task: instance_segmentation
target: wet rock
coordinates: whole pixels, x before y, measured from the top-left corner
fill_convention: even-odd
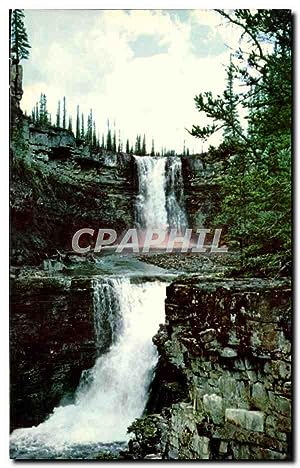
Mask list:
[[[264,430],[264,413],[257,411],[251,411],[243,409],[231,408],[227,408],[225,411],[225,421],[227,421],[250,431],[254,431],[263,432]]]
[[[224,416],[223,399],[219,396],[215,394],[211,394],[209,395],[205,394],[203,397],[203,407],[206,412],[212,420],[214,424],[220,424],[224,421]]]
[[[79,382],[83,370],[93,366],[97,354],[93,312],[93,304],[89,280],[72,280],[68,278],[60,277],[32,276],[21,276],[11,283],[10,343],[11,366],[10,370],[11,382],[10,405],[11,409],[11,430],[20,427],[27,427],[41,423],[53,410],[61,402],[62,398],[70,402]]]
[[[190,278],[180,278],[167,288],[166,311],[166,325],[160,332],[157,340],[160,359],[158,364],[156,385],[152,395],[155,400],[155,391],[159,394],[160,382],[167,389],[169,380],[176,394],[175,378],[185,382],[184,398],[174,395],[164,407],[155,407],[164,422],[164,429],[161,433],[160,448],[157,453],[162,453],[164,459],[260,460],[290,459],[292,453],[291,440],[291,388],[290,371],[291,333],[286,324],[290,319],[290,307],[291,293],[289,281],[253,279],[243,280],[207,279],[196,276]],[[234,335],[237,339],[233,348],[232,341]]]

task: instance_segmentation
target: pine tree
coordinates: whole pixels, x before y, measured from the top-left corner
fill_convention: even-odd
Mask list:
[[[20,60],[29,58],[29,50],[31,47],[29,44],[26,29],[24,23],[24,11],[21,9],[16,9],[12,11],[11,20],[11,57],[14,64],[19,64]]]
[[[81,139],[84,139],[85,137],[85,130],[84,119],[84,115],[82,112],[81,117]]]
[[[58,127],[59,129],[60,125],[60,99],[58,102],[56,117],[56,127]]]
[[[135,154],[140,155],[141,155],[141,136],[139,135],[137,135],[136,139],[135,150]]]
[[[230,142],[236,142],[238,138],[238,131],[241,130],[237,109],[238,96],[234,94],[234,67],[231,53],[230,57],[230,61],[229,65],[227,69],[227,87],[224,92],[224,96],[226,104],[226,108],[228,113],[228,121],[229,125],[225,126],[223,134],[224,136],[224,140]]]
[[[33,124],[34,122],[35,124],[35,119],[36,121],[35,116],[35,108],[33,108],[32,111],[31,116]]]
[[[80,139],[80,112],[79,105],[77,105],[77,109],[76,124],[76,139]]]
[[[86,139],[87,143],[91,145],[92,145],[93,127],[93,120],[92,109],[90,109],[90,112],[88,116],[87,126]]]
[[[113,152],[116,152],[117,148],[116,147],[116,132],[114,129],[113,139],[112,148]]]
[[[73,117],[69,116],[68,125],[68,131],[72,132],[72,118]]]
[[[142,145],[141,152],[142,155],[146,155],[146,138],[144,133],[143,137],[143,141]]]
[[[39,107],[38,102],[36,102],[35,111],[35,120],[38,124],[39,120]]]
[[[126,153],[129,154],[130,152],[129,139],[127,139],[126,142]]]
[[[63,128],[66,129],[66,99],[64,95],[63,100]]]
[[[42,93],[41,93],[40,97],[39,110],[39,123],[42,124],[47,124],[48,122],[47,102],[46,95]]]
[[[93,124],[93,128],[92,141],[93,147],[97,148],[95,147],[97,147],[97,142],[96,129],[96,125],[94,120]]]
[[[154,139],[152,139],[152,145],[151,152],[151,156],[155,156],[155,150],[154,143]]]

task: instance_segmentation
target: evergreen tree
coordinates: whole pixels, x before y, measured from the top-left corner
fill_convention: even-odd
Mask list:
[[[129,139],[127,139],[126,142],[126,153],[129,154],[130,152]]]
[[[154,143],[154,139],[152,139],[152,145],[151,152],[151,156],[155,156],[155,150]]]
[[[141,153],[142,155],[146,155],[146,138],[144,133],[143,137],[143,141],[142,144]]]
[[[82,112],[81,117],[81,139],[84,139],[85,137],[85,130],[84,119],[84,115]]]
[[[79,105],[77,105],[77,109],[76,122],[76,139],[80,139],[81,134],[80,133],[80,112]]]
[[[47,100],[45,94],[41,93],[40,97],[39,110],[39,123],[42,124],[47,124],[48,122]]]
[[[111,133],[109,120],[107,120],[107,132],[106,143],[106,147],[107,151],[112,151],[112,138]]]
[[[58,127],[59,129],[60,125],[60,113],[61,115],[60,106],[60,99],[58,102],[56,117],[56,127]]]
[[[87,123],[87,127],[86,140],[88,144],[92,145],[93,141],[92,142],[93,130],[93,120],[92,109],[90,109],[90,114],[89,112]]]
[[[117,148],[116,147],[116,132],[114,129],[113,139],[112,148],[113,152],[116,152]]]
[[[141,155],[141,136],[139,135],[137,135],[136,139],[135,150],[135,154],[140,155]]]
[[[102,134],[101,149],[103,149],[104,151],[105,147],[105,139],[104,134]]]
[[[95,120],[93,123],[93,127],[92,142],[93,147],[96,148],[97,146],[97,140],[96,127]]]
[[[36,102],[35,111],[35,120],[38,124],[39,120],[39,106],[38,102]]]
[[[64,95],[63,100],[63,128],[66,129],[66,99]]]
[[[11,16],[11,56],[13,64],[19,64],[20,60],[24,59],[28,59],[29,55],[29,50],[31,47],[29,44],[26,29],[24,23],[24,11],[21,9],[13,9]]]
[[[72,118],[73,117],[69,116],[68,125],[68,129],[71,133],[72,131]]]

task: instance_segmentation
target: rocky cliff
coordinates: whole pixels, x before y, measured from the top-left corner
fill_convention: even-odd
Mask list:
[[[205,162],[205,154],[195,154],[197,155],[182,156],[182,167],[186,205],[189,221],[189,227],[195,230],[202,227],[206,227],[210,228],[219,209],[220,205],[220,178],[222,169],[222,165],[218,162],[212,163]]]
[[[284,281],[250,280],[207,280],[196,277],[175,282],[168,287],[166,305],[166,324],[154,339],[159,351],[160,359],[149,402],[146,416],[134,422],[130,430],[136,435],[130,442],[129,457],[137,458],[236,460],[250,459],[255,460],[290,459],[292,455],[291,438],[291,325],[290,283]]]
[[[115,228],[119,233],[133,225],[134,182],[132,166],[132,158],[125,154],[114,154],[103,152],[93,152],[81,141],[76,140],[72,134],[66,130],[52,127],[42,128],[34,126],[27,119],[23,119],[15,130],[12,140],[11,188],[12,265],[37,264],[58,250],[70,251],[73,234],[80,228],[88,227],[93,229],[106,228]]]
[[[10,391],[11,429],[36,425],[42,422],[64,398],[65,402],[71,401],[79,382],[82,371],[93,366],[97,351],[94,324],[92,289],[90,280],[61,277],[38,277],[30,276],[11,281],[10,337]]]

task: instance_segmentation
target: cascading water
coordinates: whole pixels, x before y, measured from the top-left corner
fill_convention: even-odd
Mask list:
[[[103,339],[101,327],[103,313],[107,316],[111,329],[112,344],[108,352],[99,356],[92,370],[85,373],[76,392],[74,404],[57,407],[48,419],[36,427],[17,429],[11,434],[11,458],[47,459],[70,458],[95,458],[95,454],[104,448],[113,450],[113,446],[121,447],[117,442],[127,441],[127,428],[135,418],[141,416],[147,401],[148,390],[157,360],[157,352],[152,342],[152,337],[156,332],[160,323],[164,322],[164,304],[166,284],[158,281],[137,284],[131,283],[129,278],[112,278],[96,281],[94,298],[95,324],[98,340]]]
[[[168,157],[166,165],[167,168],[166,173],[166,205],[168,216],[168,224],[170,228],[177,228],[178,232],[183,232],[187,227],[187,217],[185,209],[182,171],[182,166],[180,157],[170,156],[172,157]]]
[[[174,156],[166,157],[134,156],[137,167],[139,190],[136,200],[136,225],[141,229],[153,228],[165,230],[175,228],[180,232],[184,231],[187,226],[187,219],[184,207],[184,202],[183,183],[181,167],[181,158]]]

